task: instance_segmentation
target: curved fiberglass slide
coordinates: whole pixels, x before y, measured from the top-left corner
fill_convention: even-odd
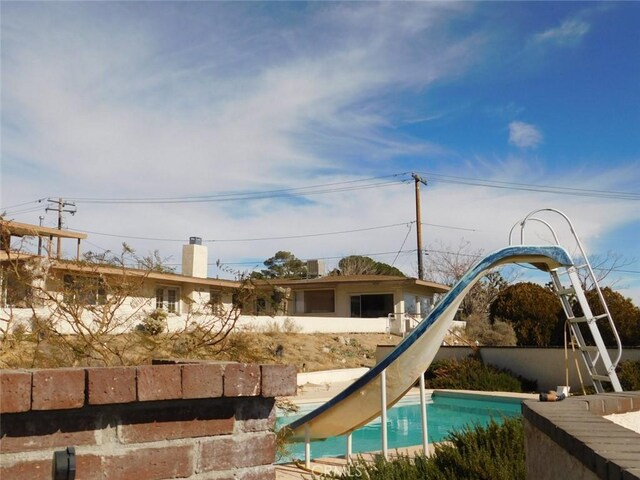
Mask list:
[[[310,440],[318,440],[345,434],[362,426],[379,416],[381,411],[380,388],[380,373],[386,369],[386,383],[388,408],[400,400],[415,383],[432,362],[464,297],[477,281],[489,270],[497,266],[512,263],[529,263],[542,270],[547,271],[563,266],[569,266],[573,263],[568,253],[560,246],[510,246],[489,254],[473,266],[452,288],[424,320],[406,337],[397,346],[388,356],[339,394],[313,411],[287,426],[291,431],[288,441],[303,441],[305,437],[305,426],[309,426]]]

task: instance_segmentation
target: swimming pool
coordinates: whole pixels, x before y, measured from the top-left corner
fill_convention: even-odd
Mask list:
[[[464,425],[475,424],[486,425],[491,418],[500,421],[505,417],[512,417],[521,415],[521,399],[492,397],[444,392],[435,392],[427,406],[428,430],[429,443],[441,441],[452,431],[461,429]],[[418,396],[407,396],[387,412],[388,448],[390,449],[422,444],[421,416]],[[378,418],[352,434],[353,453],[381,450],[381,420]],[[346,449],[346,436],[340,436],[321,441],[311,441],[311,457],[315,458],[345,455]],[[280,463],[304,458],[304,443],[295,443],[288,446],[288,455],[278,461]],[[278,428],[287,424],[316,408],[318,404],[301,406],[301,410],[294,415],[278,416],[277,423]]]

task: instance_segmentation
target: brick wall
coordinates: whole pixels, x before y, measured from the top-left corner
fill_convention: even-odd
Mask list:
[[[158,364],[134,367],[57,369],[28,371],[0,370],[0,479],[5,480],[52,480],[53,452],[75,446],[77,458],[76,480],[155,480],[171,478],[207,479],[275,479],[273,463],[275,455],[275,396],[296,395],[296,372],[292,366],[168,361]]]

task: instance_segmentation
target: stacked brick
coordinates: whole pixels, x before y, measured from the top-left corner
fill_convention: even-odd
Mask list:
[[[203,479],[275,479],[273,463],[275,456],[275,397],[296,394],[296,373],[294,367],[283,365],[261,365],[230,363],[186,363],[177,361],[134,367],[53,369],[26,371],[0,370],[0,478],[10,480],[52,479],[53,452],[74,445],[77,457],[76,480],[156,480],[174,478]]]

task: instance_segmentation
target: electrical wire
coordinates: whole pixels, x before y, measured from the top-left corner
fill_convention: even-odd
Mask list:
[[[41,205],[38,207],[31,207],[24,209],[6,211],[4,212],[5,216],[13,217],[17,215],[23,215],[27,213],[31,213],[36,212],[42,209]]]
[[[439,182],[502,189],[529,191],[543,193],[551,193],[563,195],[588,197],[595,198],[604,198],[624,200],[640,200],[640,193],[598,190],[582,189],[562,186],[558,187],[553,186],[512,182],[506,182],[438,174],[427,172],[418,172]]]
[[[360,232],[390,228],[406,225],[409,223],[415,223],[415,221],[410,222],[406,222],[347,230],[295,235],[288,235],[265,237],[248,238],[204,239],[202,241],[208,243],[252,242],[257,241],[282,240],[318,237]],[[82,229],[70,228],[68,230],[115,238],[141,240],[163,242],[184,242],[185,238],[162,238],[113,234]],[[477,231],[474,229],[445,225],[422,223],[425,225],[442,228],[471,231]]]
[[[348,230],[297,235],[251,238],[225,239],[204,239],[203,242],[210,243],[233,242],[245,242],[256,241],[277,240],[316,237],[350,233],[366,231],[389,228],[406,225],[406,221],[402,223],[392,224]],[[74,231],[80,231],[91,234],[118,238],[144,240],[170,242],[184,242],[184,238],[177,239],[167,238],[159,238],[145,237],[110,234],[85,230],[70,229]]]
[[[209,263],[210,266],[215,265],[223,265],[227,266],[234,265],[260,265],[264,263],[261,259],[256,261],[230,262],[224,262],[222,261],[213,263]],[[392,251],[388,252],[384,252],[368,253],[358,254],[358,256],[365,256],[372,257],[377,256],[396,255],[398,251]],[[350,255],[340,255],[336,256],[313,257],[313,259],[322,260],[331,260],[340,259],[344,258]],[[415,253],[417,249],[403,250],[402,253]],[[300,260],[306,261],[306,259],[302,259]],[[169,264],[172,265],[178,265],[176,264]]]
[[[436,224],[421,222],[421,225],[442,228],[458,230],[473,232],[477,232],[478,230],[476,229],[446,225]]]
[[[47,199],[47,197],[43,197],[45,198],[41,198],[34,200],[22,203],[6,206],[4,206],[0,207],[0,211],[3,211],[8,209],[12,209],[18,207],[19,207],[33,203],[41,203],[42,201]]]
[[[412,222],[407,225],[408,227],[407,233],[398,252],[393,261],[390,266],[394,266],[401,252],[405,245],[410,233],[412,228],[413,222]]]
[[[220,202],[250,200],[283,197],[292,197],[359,190],[396,185],[400,185],[403,183],[397,180],[356,185],[358,183],[406,176],[407,172],[347,181],[337,182],[301,187],[262,191],[243,192],[177,197],[117,198],[99,198],[83,197],[68,198],[72,201],[82,203],[91,203],[110,204],[114,203],[135,204],[168,204],[214,202]]]

